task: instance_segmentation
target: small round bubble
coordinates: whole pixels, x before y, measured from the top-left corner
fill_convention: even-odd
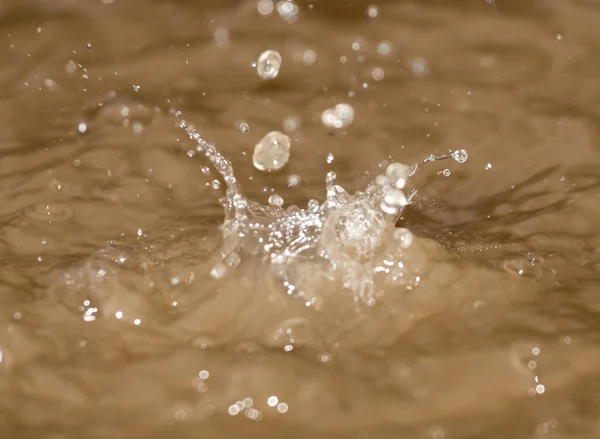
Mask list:
[[[256,65],[256,69],[259,76],[263,79],[267,80],[274,79],[278,75],[282,62],[282,58],[280,54],[276,51],[272,50],[267,50],[259,56]]]

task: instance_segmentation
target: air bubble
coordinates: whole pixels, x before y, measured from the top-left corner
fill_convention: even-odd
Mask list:
[[[289,137],[281,132],[274,131],[268,133],[255,147],[253,155],[253,164],[256,169],[267,172],[276,171],[284,167],[289,160],[291,143]]]
[[[267,80],[274,79],[278,75],[282,62],[282,58],[280,54],[276,51],[272,50],[267,50],[260,55],[256,64],[256,69],[259,76],[263,79]]]

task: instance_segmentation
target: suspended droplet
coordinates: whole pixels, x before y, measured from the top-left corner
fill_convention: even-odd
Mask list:
[[[289,137],[281,132],[274,131],[268,133],[255,147],[253,155],[253,163],[256,169],[269,172],[278,170],[284,167],[289,160],[291,143]]]
[[[249,130],[249,125],[246,123],[242,122],[241,124],[240,122],[239,128],[242,133],[247,133]]]
[[[409,166],[401,163],[396,162],[389,165],[386,169],[386,176],[396,188],[401,189],[405,187],[408,177],[409,179],[411,169]]]
[[[257,72],[259,76],[263,79],[268,80],[275,78],[278,74],[282,63],[282,58],[280,54],[276,51],[272,50],[267,50],[260,55],[257,62],[256,67]]]
[[[395,240],[400,244],[400,247],[405,248],[409,248],[413,241],[413,235],[411,231],[405,228],[399,228],[395,230],[394,235],[393,235]]]
[[[280,207],[282,206],[284,202],[283,198],[280,195],[276,194],[272,194],[274,195],[270,195],[268,199],[268,203],[273,206],[277,206]]]
[[[407,200],[403,192],[397,189],[392,189],[384,195],[384,197],[380,204],[381,210],[388,214],[395,214],[399,212],[399,210],[407,204]]]
[[[321,119],[323,124],[328,127],[333,128],[341,128],[345,127],[349,125],[353,122],[355,114],[353,107],[348,104],[342,103],[338,104],[333,108],[326,109],[322,114]]]
[[[299,186],[301,181],[301,177],[295,174],[292,174],[288,176],[287,181],[287,186],[291,188],[294,188]]]
[[[452,157],[459,163],[463,163],[467,161],[468,157],[468,156],[467,152],[463,149],[459,149],[461,150],[457,150],[452,153]]]

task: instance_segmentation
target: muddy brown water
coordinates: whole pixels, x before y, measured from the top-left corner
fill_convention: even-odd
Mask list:
[[[0,2],[0,128],[0,428],[3,438],[69,439],[138,438],[579,438],[600,438],[600,152],[600,60],[600,4],[593,0],[533,0],[377,1],[369,17],[370,1],[297,1],[298,16],[290,22],[275,12],[261,16],[257,1],[127,0],[17,0]],[[324,175],[332,168],[348,190],[362,189],[380,162],[390,157],[411,164],[429,154],[463,147],[470,155],[466,164],[439,162],[422,169],[411,183],[418,195],[400,220],[417,235],[413,252],[423,279],[412,290],[391,288],[376,306],[356,312],[350,293],[332,287],[325,297],[330,305],[319,310],[308,309],[268,280],[262,261],[246,258],[233,277],[221,282],[210,278],[208,260],[220,247],[221,191],[210,187],[217,173],[204,174],[202,157],[187,157],[185,135],[167,111],[174,106],[230,159],[248,197],[264,203],[274,190],[289,204],[324,198]],[[289,117],[298,121],[289,164],[280,172],[266,175],[252,168],[252,147],[268,131],[281,130]],[[354,106],[356,120],[344,130],[326,129],[319,118],[322,111],[342,101]],[[250,65],[266,49],[279,50],[284,60],[278,78],[265,84]],[[297,173],[303,181],[298,188],[287,188],[286,177]]]

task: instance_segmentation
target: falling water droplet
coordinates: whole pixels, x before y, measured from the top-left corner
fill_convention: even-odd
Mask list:
[[[289,137],[281,132],[274,131],[268,133],[255,147],[253,155],[253,163],[256,169],[269,172],[278,170],[284,167],[289,160],[291,143]]]
[[[259,57],[257,61],[256,69],[258,74],[262,79],[269,80],[274,78],[278,75],[282,62],[282,58],[280,54],[276,51],[272,50],[265,50]]]
[[[273,206],[277,206],[280,207],[283,205],[284,201],[284,200],[281,196],[277,194],[272,194],[274,195],[269,196],[268,201],[269,204]]]
[[[386,176],[396,188],[401,189],[405,187],[407,179],[409,178],[411,169],[409,166],[401,163],[396,162],[389,165],[386,169]]]
[[[467,161],[468,157],[468,156],[467,152],[463,149],[459,149],[461,150],[457,150],[452,153],[452,158],[459,163],[463,163]]]
[[[243,122],[241,124],[240,122],[239,128],[242,133],[247,133],[249,130],[249,125],[247,123]]]

